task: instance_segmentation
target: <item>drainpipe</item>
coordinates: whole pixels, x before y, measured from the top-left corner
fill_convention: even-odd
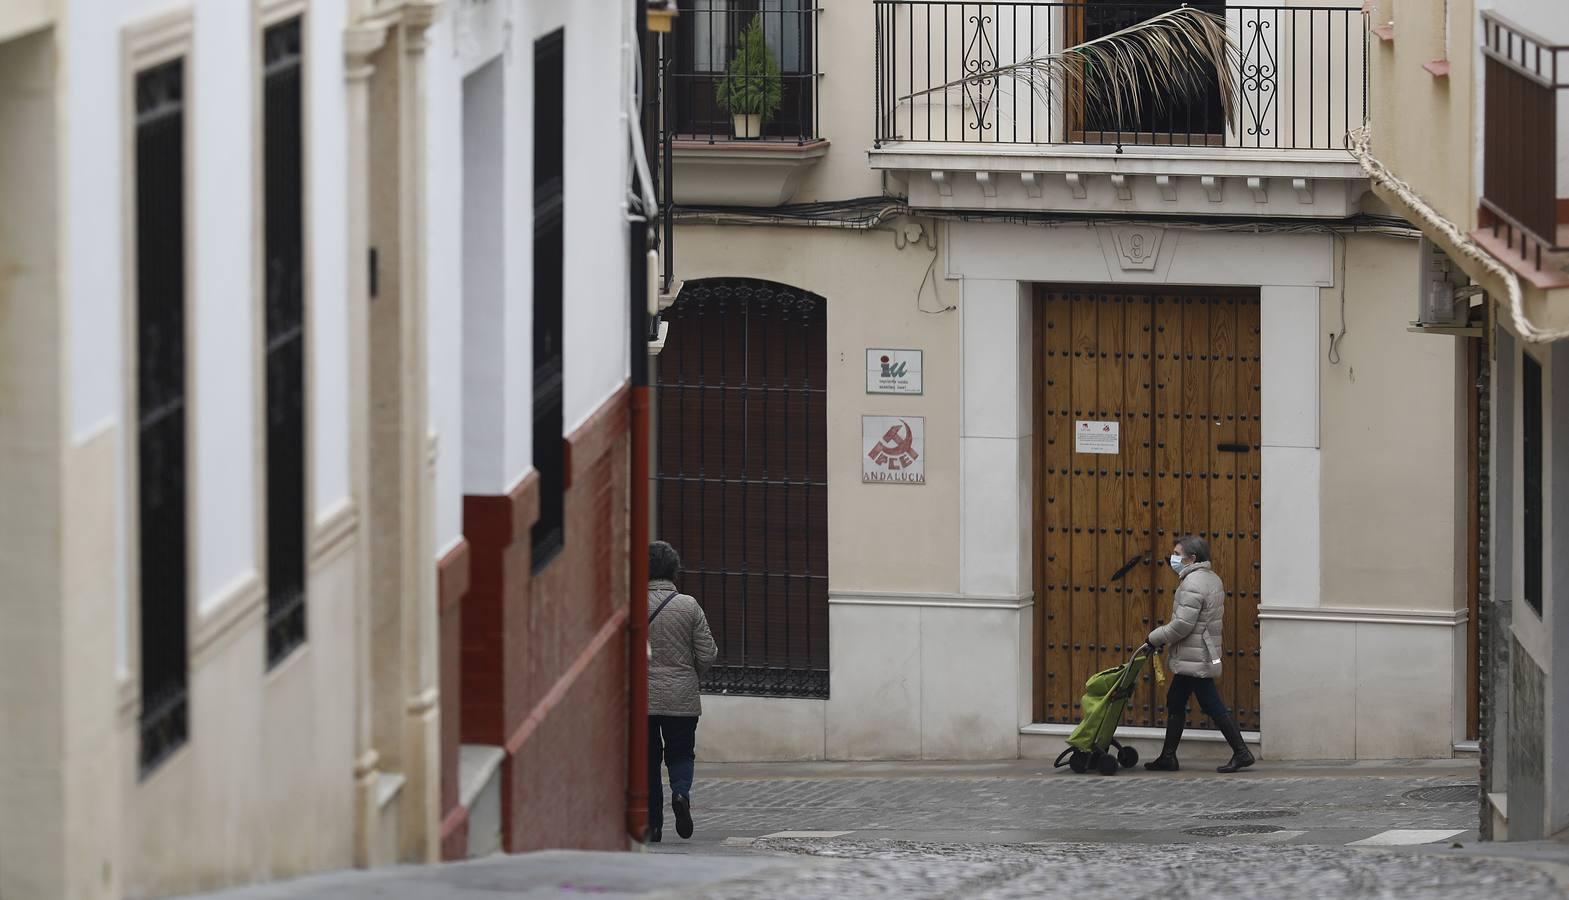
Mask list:
[[[647,706],[648,698],[647,665],[648,636],[647,605],[649,522],[649,408],[647,318],[650,233],[653,222],[630,222],[629,227],[629,300],[630,506],[628,624],[628,716],[626,828],[630,839],[640,844],[646,842],[648,826]],[[650,74],[654,54],[648,34],[646,0],[635,0],[635,37],[641,50],[645,92],[655,84]],[[645,133],[649,127],[647,105],[641,111]],[[646,157],[646,141],[642,150]]]

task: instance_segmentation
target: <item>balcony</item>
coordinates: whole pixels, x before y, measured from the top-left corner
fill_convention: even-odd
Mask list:
[[[1482,13],[1485,86],[1483,191],[1478,213],[1479,228],[1473,238],[1539,288],[1569,287],[1569,201],[1564,194],[1569,176],[1569,143],[1561,132],[1566,123],[1564,89],[1569,87],[1569,46],[1554,45],[1493,12]]]
[[[875,144],[871,164],[906,177],[914,206],[1108,213],[1306,216],[1352,216],[1367,182],[1345,148],[1346,135],[1365,121],[1368,32],[1360,3],[1318,6],[1240,6],[1217,0],[1191,0],[1187,5],[1214,15],[1230,37],[1224,74],[1211,68],[1202,88],[1178,92],[1160,72],[1147,73],[1111,104],[1101,75],[1089,69],[1078,79],[1051,78],[1020,63],[1107,35],[1183,5],[1177,2],[1036,2],[950,2],[946,0],[876,0]]]
[[[675,203],[691,205],[776,207],[790,201],[806,171],[825,155],[829,145],[818,133],[819,92],[817,10],[816,0],[681,0],[673,31],[661,40],[662,91],[662,144],[670,161]]]

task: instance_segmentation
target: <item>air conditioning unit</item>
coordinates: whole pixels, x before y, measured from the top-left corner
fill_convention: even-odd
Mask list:
[[[1442,326],[1454,327],[1467,325],[1470,305],[1469,297],[1477,292],[1468,288],[1469,278],[1447,255],[1440,247],[1424,236],[1420,241],[1417,320],[1414,324],[1420,327]]]

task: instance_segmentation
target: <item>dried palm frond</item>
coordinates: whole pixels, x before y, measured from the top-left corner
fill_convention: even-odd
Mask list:
[[[1162,13],[1124,29],[1059,51],[1040,54],[1025,60],[971,73],[959,79],[903,96],[901,102],[970,85],[988,84],[1005,79],[1026,83],[1041,101],[1049,106],[1054,97],[1082,97],[1085,109],[1108,110],[1117,122],[1138,121],[1144,96],[1151,97],[1161,109],[1173,100],[1202,97],[1218,78],[1221,101],[1227,124],[1234,123],[1237,48],[1222,16],[1188,6]]]

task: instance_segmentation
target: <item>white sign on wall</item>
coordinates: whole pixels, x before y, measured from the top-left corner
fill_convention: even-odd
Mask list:
[[[863,416],[863,451],[862,455],[863,483],[885,483],[924,484],[924,417]]]
[[[1119,441],[1120,423],[1115,421],[1088,421],[1080,420],[1074,422],[1074,453],[1119,454]]]
[[[914,350],[867,348],[866,353],[866,393],[923,394],[923,350]]]

